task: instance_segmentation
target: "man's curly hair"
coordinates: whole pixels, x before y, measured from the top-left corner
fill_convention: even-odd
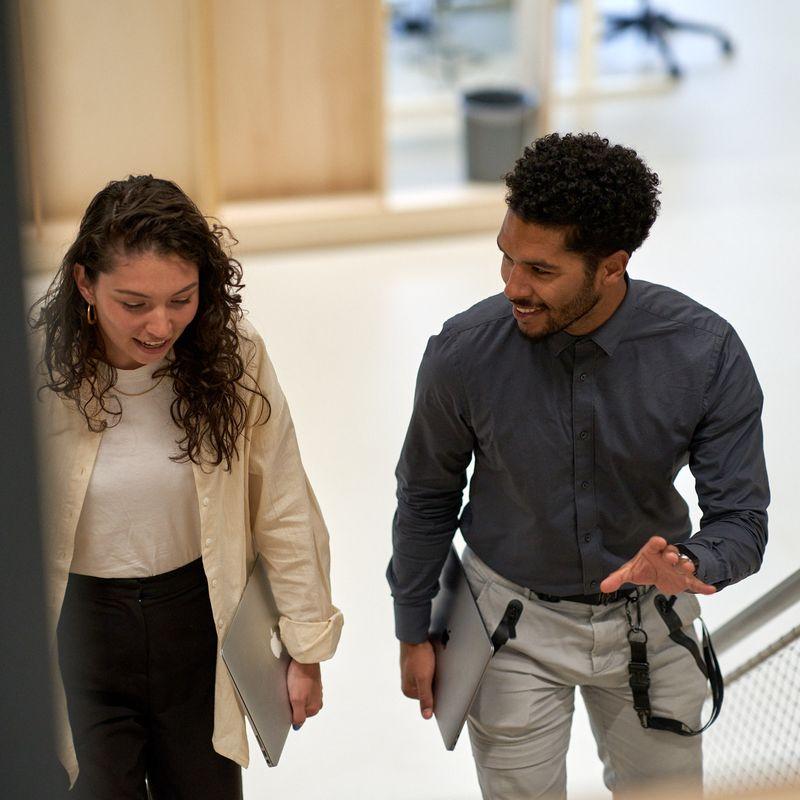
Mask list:
[[[114,392],[118,372],[106,362],[105,346],[96,326],[88,323],[85,304],[73,276],[74,265],[81,264],[90,283],[96,282],[99,274],[113,272],[118,256],[153,252],[159,255],[177,255],[199,267],[199,303],[196,315],[173,346],[174,358],[154,373],[155,378],[170,374],[175,392],[170,415],[184,434],[178,443],[180,454],[172,460],[218,465],[224,462],[227,470],[238,453],[239,439],[247,424],[248,406],[243,396],[259,396],[262,422],[269,413],[269,402],[251,375],[247,374],[241,346],[244,335],[240,332],[242,273],[240,264],[226,252],[226,240],[237,243],[226,227],[205,218],[194,203],[175,183],[143,174],[110,183],[95,196],[84,214],[76,240],[69,248],[50,287],[31,311],[31,325],[44,333],[42,364],[45,380],[40,390],[50,389],[73,403],[92,431],[99,432],[119,422],[123,410]]]
[[[567,249],[585,255],[593,264],[619,250],[632,254],[645,240],[660,208],[658,175],[647,167],[634,150],[620,145],[611,145],[597,134],[565,134],[552,133],[533,142],[505,178],[508,190],[506,201],[510,209],[526,222],[549,226],[566,228],[565,242]]]

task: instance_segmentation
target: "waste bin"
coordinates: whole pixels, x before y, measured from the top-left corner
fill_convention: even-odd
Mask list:
[[[499,181],[512,167],[521,154],[524,147],[533,139],[538,101],[535,96],[515,89],[486,89],[465,92],[462,100],[463,109],[468,181]]]

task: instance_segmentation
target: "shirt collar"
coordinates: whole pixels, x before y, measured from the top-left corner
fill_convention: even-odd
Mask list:
[[[547,342],[551,354],[557,357],[569,346],[580,338],[587,338],[593,341],[610,356],[612,356],[621,339],[636,304],[633,298],[634,288],[626,272],[624,278],[626,286],[626,292],[622,302],[609,319],[596,329],[587,335],[580,337],[573,336],[565,331],[560,331],[548,337]]]

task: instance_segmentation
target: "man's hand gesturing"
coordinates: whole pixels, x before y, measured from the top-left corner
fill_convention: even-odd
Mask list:
[[[653,585],[662,592],[671,595],[687,591],[707,595],[715,593],[716,588],[701,581],[694,576],[694,565],[690,559],[682,555],[674,545],[669,545],[663,537],[655,536],[650,538],[634,557],[604,579],[599,587],[603,593],[613,593],[625,583],[640,585]]]
[[[403,694],[410,698],[419,700],[421,715],[426,719],[430,719],[433,714],[433,699],[432,686],[435,669],[435,653],[430,642],[426,641],[418,644],[400,642],[400,657],[401,683]]]

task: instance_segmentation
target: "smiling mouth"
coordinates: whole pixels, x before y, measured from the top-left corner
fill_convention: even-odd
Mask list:
[[[543,311],[547,308],[545,305],[523,306],[516,304],[512,304],[515,312],[521,316],[529,316]]]
[[[134,339],[138,344],[147,349],[156,350],[161,348],[165,345],[168,340],[167,339],[152,341],[145,341],[134,338]]]

